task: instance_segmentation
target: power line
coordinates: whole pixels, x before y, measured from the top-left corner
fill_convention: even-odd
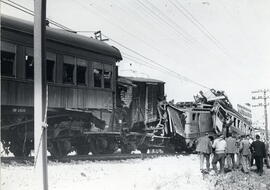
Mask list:
[[[26,9],[23,9],[11,4],[2,0],[0,0],[2,2],[14,8],[19,10],[32,16],[34,16],[34,14],[25,10]]]
[[[210,88],[204,85],[190,79],[170,69],[149,58],[134,50],[122,44],[121,43],[114,40],[103,34],[105,37],[109,39],[113,42],[126,49],[143,58],[160,67],[171,73],[174,73],[179,78],[183,80],[183,79],[187,81],[200,86],[207,89],[211,89]]]
[[[185,36],[184,32],[180,30],[180,31],[176,28],[174,24],[171,24],[171,23],[167,21],[168,20],[164,18],[156,12],[152,10],[152,9],[147,6],[142,2],[139,0],[137,0],[137,1],[141,7],[145,8],[144,9],[149,11],[149,12],[160,20],[168,26],[173,30],[175,31],[177,35],[184,39],[186,42],[191,43],[193,42]]]
[[[143,29],[148,28],[150,32],[147,32],[151,35],[148,35],[147,40],[148,38],[153,36],[151,32],[156,31],[156,29],[153,24],[154,23],[158,25],[159,26],[162,24],[163,24],[160,20],[154,19],[156,18],[155,15],[150,14],[146,11],[140,12],[137,11],[139,10],[135,8],[135,10],[130,8],[134,8],[133,6],[131,7],[129,3],[124,9],[123,6],[124,5],[118,4],[122,1],[115,1],[116,4],[114,5],[119,8],[121,13],[125,12],[128,14],[126,15],[131,15],[131,13],[132,11],[134,16],[137,18],[132,21],[135,22],[142,24],[145,23],[144,26],[140,26],[139,29]],[[169,37],[168,33],[168,29],[163,27],[161,27],[157,28],[160,30],[160,29],[165,32],[164,34],[170,38],[172,38],[172,37],[171,34]],[[178,45],[184,47],[182,48],[188,49],[188,46],[183,43],[182,39],[181,38],[181,43],[177,43]],[[151,21],[147,18],[152,18]],[[156,41],[152,40],[150,41],[154,42]],[[175,39],[175,37],[173,37],[173,39]],[[131,10],[126,10],[129,9]],[[124,2],[126,2],[125,0]]]
[[[194,24],[197,29],[201,31],[204,35],[205,36],[218,48],[221,52],[229,58],[232,59],[232,57],[228,52],[227,50],[222,44],[214,35],[210,33],[206,27],[197,19],[193,15],[189,10],[184,7],[180,2],[181,1],[175,0],[176,4],[171,0],[168,0],[168,2],[169,2],[183,15],[191,22]],[[234,61],[237,63],[238,63],[238,61]]]
[[[140,41],[141,42],[146,46],[157,51],[158,52],[160,52],[161,51],[154,46],[153,45],[146,42],[145,39],[138,36],[134,35],[134,33],[127,31],[125,27],[122,27],[124,26],[107,17],[103,14],[102,14],[98,11],[95,10],[97,9],[92,9],[96,14],[101,16],[102,18],[113,26],[127,34],[133,38]],[[86,9],[87,9],[87,14],[88,13],[89,13],[88,9],[86,8],[87,7],[85,6],[90,7],[90,6],[85,5],[81,2],[78,0],[76,0],[82,8]],[[102,9],[104,12],[108,12],[107,10],[103,9]],[[101,9],[100,7],[98,8]]]
[[[2,0],[0,0],[2,2],[14,8],[24,12],[25,13],[30,14],[28,15],[34,16],[34,11],[31,11],[33,10],[26,8],[28,7],[25,7],[13,1],[9,0],[4,1]],[[57,27],[70,32],[76,32],[71,29],[59,23],[48,18],[46,18],[52,25],[57,26]],[[6,2],[7,1],[8,1],[8,2]],[[9,3],[8,3],[9,2],[11,2]]]
[[[113,42],[126,49],[141,57],[155,65],[163,69],[167,72],[175,74],[179,79],[187,81],[200,86],[204,88],[210,89],[210,88],[197,82],[190,79],[168,68],[149,58],[148,58],[140,53],[139,53],[132,49],[122,44],[121,43],[114,40],[103,34],[103,36],[104,36],[109,39]],[[17,9],[32,15],[33,17],[34,13],[30,13],[33,12],[31,10],[16,3],[18,5],[12,5],[2,0],[1,1]],[[64,28],[68,28],[60,24],[59,26],[62,26]],[[75,31],[70,29],[69,29],[69,31]],[[8,1],[13,2],[13,1],[8,0]]]

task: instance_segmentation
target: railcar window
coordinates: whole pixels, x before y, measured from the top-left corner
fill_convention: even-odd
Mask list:
[[[85,85],[86,83],[86,67],[84,66],[77,66],[77,84],[81,85]]]
[[[94,87],[102,87],[102,69],[99,69],[95,68],[93,69],[94,75]]]
[[[75,62],[75,57],[68,56],[64,56],[63,73],[63,82],[66,83],[74,84],[74,78]]]
[[[86,61],[81,59],[77,59],[77,84],[80,85],[86,85],[87,67],[87,63]]]
[[[46,59],[48,60],[46,61],[47,63],[46,68],[47,66],[46,70],[47,74],[47,81],[50,82],[54,82],[54,69],[55,61],[51,60]]]
[[[112,67],[110,66],[104,65],[104,88],[111,88],[112,73]]]
[[[56,54],[52,54],[54,53],[47,52],[46,55],[47,59],[46,60],[46,64],[47,80],[49,82],[54,82],[54,72],[56,71],[54,71],[56,59]]]
[[[5,42],[1,42],[1,75],[4,76],[15,76],[15,71],[14,66],[15,68],[15,62],[16,46],[10,43]]]
[[[74,84],[73,79],[74,65],[70,64],[65,64],[64,62],[63,69],[63,78],[64,76],[63,81],[65,83],[72,83],[73,85],[73,82]]]
[[[25,75],[26,79],[32,79],[33,81],[34,75],[34,64],[33,49],[31,48],[26,48],[25,59]]]
[[[196,117],[196,114],[194,112],[192,115],[192,120],[194,121]]]

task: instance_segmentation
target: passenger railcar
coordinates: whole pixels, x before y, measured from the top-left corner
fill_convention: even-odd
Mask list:
[[[58,156],[65,155],[73,149],[80,154],[85,154],[90,151],[94,152],[103,149],[103,152],[112,152],[115,148],[113,144],[109,142],[110,138],[95,137],[94,134],[103,131],[113,138],[113,122],[112,113],[116,106],[116,62],[122,60],[121,54],[119,50],[101,41],[58,29],[47,27],[46,34],[46,57],[48,96],[48,149],[53,155]],[[11,152],[16,156],[24,156],[28,155],[33,147],[33,82],[34,70],[33,47],[33,23],[7,16],[1,16],[1,119],[2,143],[5,149]],[[92,138],[86,138],[83,132],[88,132],[92,134]],[[84,146],[91,141],[92,147]]]
[[[179,103],[178,106],[179,109],[184,112],[185,118],[184,135],[187,149],[194,149],[195,143],[198,138],[207,134],[214,137],[218,134],[224,134],[224,136],[228,136],[230,134],[234,134],[239,136],[244,135],[250,135],[253,133],[253,129],[250,123],[240,114],[234,109],[226,96],[225,97],[223,93],[215,94],[217,96],[212,99],[207,99],[204,95],[202,100],[188,103]]]

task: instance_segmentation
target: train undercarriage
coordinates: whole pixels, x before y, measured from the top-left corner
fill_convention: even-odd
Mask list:
[[[110,154],[120,149],[122,153],[130,153],[135,150],[139,150],[143,153],[147,153],[150,150],[161,150],[164,152],[174,152],[181,149],[175,146],[176,142],[183,138],[176,135],[172,135],[174,131],[170,131],[161,118],[159,122],[155,122],[152,126],[143,124],[140,130],[122,127],[119,131],[115,132],[111,131],[106,131],[104,121],[97,118],[90,112],[83,112],[76,110],[50,109],[48,111],[47,144],[48,150],[53,157],[63,157],[74,151],[75,151],[77,155],[86,155],[90,153],[95,154]],[[3,113],[2,116],[1,140],[4,150],[7,154],[11,152],[17,157],[22,157],[29,156],[34,147],[33,107],[19,107],[7,106],[2,108]]]

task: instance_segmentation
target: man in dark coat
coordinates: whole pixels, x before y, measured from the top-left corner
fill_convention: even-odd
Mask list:
[[[258,135],[256,135],[256,141],[254,141],[251,145],[251,149],[254,155],[256,165],[258,174],[261,176],[263,172],[263,158],[267,157],[266,156],[266,152],[265,145],[261,140],[260,142],[260,136]]]
[[[212,152],[212,144],[210,139],[207,133],[206,135],[201,137],[197,140],[197,144],[196,151],[199,153],[200,157],[200,169],[202,173],[206,172],[206,173],[210,171],[210,155]],[[203,170],[204,166],[204,160],[206,160],[206,170],[207,171]]]

